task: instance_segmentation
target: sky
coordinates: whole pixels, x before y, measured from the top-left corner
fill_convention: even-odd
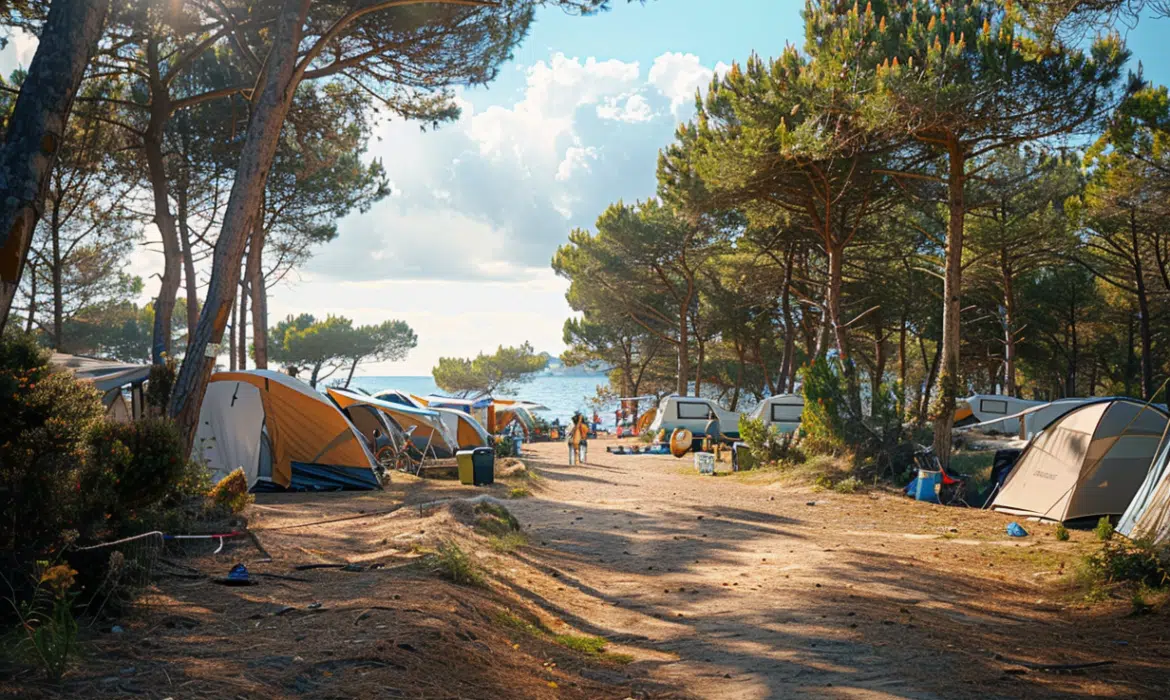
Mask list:
[[[654,196],[657,151],[671,141],[677,124],[692,117],[695,90],[705,88],[712,75],[756,52],[766,57],[779,54],[787,43],[801,44],[800,0],[650,0],[645,5],[615,0],[613,11],[590,17],[570,16],[556,9],[542,10],[526,39],[489,87],[458,91],[462,117],[433,131],[399,120],[380,120],[370,145],[369,157],[382,159],[394,192],[365,213],[354,213],[339,222],[339,238],[321,248],[306,266],[270,292],[270,321],[298,313],[345,315],[361,325],[396,318],[409,322],[420,341],[404,362],[361,365],[358,374],[425,375],[441,356],[465,357],[528,341],[539,351],[561,352],[563,321],[573,313],[563,298],[568,282],[553,275],[548,263],[573,227],[590,227],[607,205],[620,199],[629,202]],[[1162,39],[1170,20],[1147,20],[1135,28],[1119,27],[1150,80],[1170,81],[1170,45]],[[143,302],[156,292],[162,255],[149,242],[135,253],[128,267],[147,281]],[[0,71],[5,75],[31,59],[36,39],[18,35],[0,54]]]

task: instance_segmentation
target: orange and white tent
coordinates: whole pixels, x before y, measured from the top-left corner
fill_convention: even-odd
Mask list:
[[[202,404],[196,436],[195,453],[206,461],[216,482],[238,468],[243,468],[253,491],[281,490],[302,491],[379,489],[375,458],[356,428],[327,398],[301,381],[287,375],[267,370],[213,373]]]

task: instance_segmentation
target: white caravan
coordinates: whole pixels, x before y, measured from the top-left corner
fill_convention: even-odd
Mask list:
[[[784,394],[769,397],[761,402],[749,416],[754,419],[762,419],[766,425],[773,426],[782,434],[789,434],[794,433],[799,429],[804,405],[803,395],[798,394]]]
[[[695,436],[706,436],[708,423],[714,419],[718,424],[718,430],[724,435],[738,438],[740,414],[726,410],[710,399],[699,397],[690,397],[668,396],[660,402],[656,415],[649,428],[651,434],[656,434],[661,430],[665,429],[668,435],[678,428],[688,429]]]

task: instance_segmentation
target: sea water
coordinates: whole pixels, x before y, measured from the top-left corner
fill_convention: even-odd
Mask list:
[[[598,387],[608,385],[605,375],[577,376],[546,375],[535,377],[508,394],[500,394],[495,398],[520,399],[541,404],[548,407],[549,411],[539,412],[539,416],[549,421],[559,418],[562,424],[568,422],[576,411],[591,417],[594,410],[588,400],[596,396]],[[430,376],[366,376],[353,378],[351,388],[358,387],[372,394],[389,389],[395,389],[424,397],[432,394],[447,395],[439,389]],[[612,427],[614,423],[614,410],[618,407],[615,402],[599,411],[603,426]]]

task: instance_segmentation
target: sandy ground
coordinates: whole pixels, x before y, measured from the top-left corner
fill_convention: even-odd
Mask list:
[[[507,480],[487,489],[396,475],[392,488],[378,494],[262,495],[248,515],[261,549],[242,539],[215,554],[209,545],[160,566],[161,584],[119,621],[125,631],[91,630],[83,662],[59,689],[33,682],[28,674],[0,683],[0,697],[293,698],[407,697],[430,698],[985,698],[1170,697],[1170,612],[1133,617],[1127,600],[1088,605],[1070,583],[1072,569],[1095,545],[1089,532],[1074,532],[1071,542],[1057,542],[1047,526],[1024,523],[1033,536],[1021,541],[1005,536],[1006,516],[916,503],[892,493],[840,494],[784,485],[768,473],[697,475],[689,458],[606,455],[606,441],[592,441],[587,465],[567,467],[564,444],[530,444],[525,461],[537,478]],[[484,493],[503,500],[524,526],[528,544],[503,550],[454,519],[445,504]],[[459,541],[488,576],[487,588],[469,588],[442,581],[424,567],[429,549],[448,539]],[[553,642],[558,634],[596,635],[608,639],[607,655],[589,658]],[[260,584],[232,589],[211,582],[237,561],[247,564]],[[1115,663],[1074,673],[1027,670],[1018,663]],[[297,569],[312,564],[333,564],[335,568]]]
[[[1139,619],[1125,617],[1130,606],[1100,605],[1084,610],[1068,587],[1069,571],[1092,545],[1090,533],[1074,533],[1073,542],[1056,542],[1049,526],[1026,524],[1034,535],[1021,543],[1003,534],[1009,518],[993,513],[920,504],[890,493],[846,495],[793,488],[744,475],[698,476],[687,458],[606,455],[603,442],[593,442],[588,466],[565,467],[562,445],[535,445],[530,460],[544,476],[537,497],[513,503],[513,512],[529,526],[535,546],[521,556],[553,576],[520,593],[593,633],[674,656],[672,662],[645,661],[649,675],[709,698],[772,698],[798,696],[866,698],[987,697],[1170,697],[1170,629],[1164,613]],[[1022,671],[1009,661],[1066,664],[1115,659],[1116,665],[1070,675]]]

